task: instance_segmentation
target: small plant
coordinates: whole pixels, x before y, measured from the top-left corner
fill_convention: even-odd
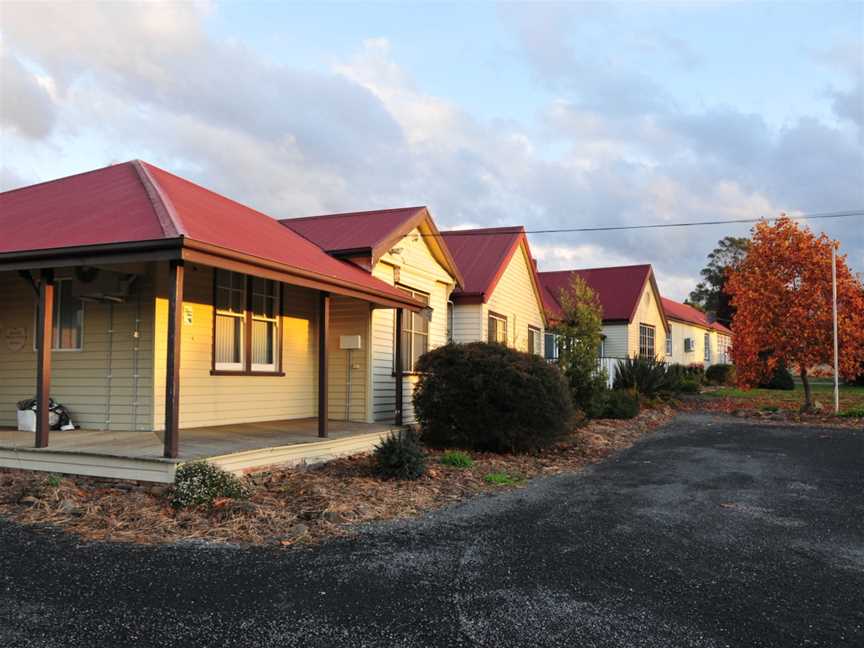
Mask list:
[[[248,496],[248,490],[239,478],[213,464],[203,461],[197,461],[181,465],[177,470],[173,495],[171,503],[175,508],[185,508],[205,505],[209,506],[218,498],[242,499]]]
[[[677,388],[677,393],[688,394],[698,394],[701,390],[701,385],[699,381],[692,377],[686,377],[679,382]]]
[[[839,413],[838,416],[846,418],[864,418],[864,406],[855,407],[849,408]]]
[[[603,414],[604,418],[617,419],[631,419],[638,415],[640,407],[639,400],[634,394],[624,390],[614,390],[607,395],[605,410]]]
[[[457,468],[468,468],[472,466],[474,462],[470,455],[464,452],[458,451],[448,451],[443,454],[440,459],[440,463]]]
[[[522,481],[519,477],[511,475],[507,473],[499,472],[501,473],[491,473],[484,476],[484,481],[489,484],[503,486],[510,485],[514,485]]]
[[[653,398],[663,391],[668,391],[667,378],[667,369],[665,364],[651,357],[635,356],[618,361],[614,383],[614,390],[629,390],[638,395]]]
[[[779,407],[775,405],[765,405],[761,407],[760,408],[761,411],[775,413],[780,411]]]
[[[425,474],[427,465],[426,455],[416,433],[410,430],[401,430],[397,432],[392,432],[375,447],[374,456],[378,473],[388,478],[411,480],[417,479]]]
[[[45,484],[49,487],[54,488],[58,488],[61,483],[61,476],[54,473],[52,473],[47,476],[45,480]]]

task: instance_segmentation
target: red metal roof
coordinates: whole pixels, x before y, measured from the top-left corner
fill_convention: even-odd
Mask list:
[[[159,239],[165,234],[137,171],[130,162],[0,193],[0,253]]]
[[[559,300],[561,291],[569,287],[572,274],[578,274],[597,294],[602,308],[604,321],[630,321],[635,313],[643,287],[653,273],[650,264],[589,269],[542,272],[538,273],[545,307],[550,320],[558,320],[562,316]]]
[[[464,284],[454,292],[453,297],[456,302],[474,300],[487,301],[517,248],[521,242],[525,244],[528,258],[532,259],[523,227],[506,227],[448,231],[441,234],[452,254],[464,278]],[[532,270],[538,292],[539,287],[532,263]]]
[[[405,294],[353,265],[330,256],[315,244],[281,225],[273,218],[147,163],[131,161],[73,176],[26,187],[0,194],[0,229],[4,234],[0,244],[0,253],[164,239],[186,238],[311,273],[323,279],[392,297],[404,302]]]
[[[421,206],[392,209],[331,214],[285,219],[278,221],[331,254],[351,251],[372,250],[384,243],[391,237],[393,232],[399,230],[407,223],[417,217],[427,208]]]
[[[662,301],[667,318],[696,325],[705,328],[731,334],[731,330],[724,325],[718,322],[711,322],[705,313],[689,305],[678,302],[664,297]]]

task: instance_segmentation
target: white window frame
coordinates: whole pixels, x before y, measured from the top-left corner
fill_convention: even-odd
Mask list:
[[[533,354],[538,355],[543,355],[543,338],[541,329],[534,326],[528,325],[528,351]]]
[[[508,344],[508,326],[507,317],[491,311],[489,311],[487,319],[487,342],[492,343],[501,343],[507,346]],[[495,339],[488,339],[489,335],[489,325],[492,321],[501,322],[503,325],[503,340],[498,339],[498,326],[495,327]]]
[[[232,271],[219,269],[214,269],[214,279],[215,285],[214,298],[214,336],[218,329],[218,321],[220,317],[227,318],[233,318],[240,321],[239,332],[240,337],[239,342],[240,355],[239,362],[219,362],[215,357],[217,350],[217,345],[214,340],[214,367],[216,371],[243,371],[245,367],[245,342],[246,328],[245,324],[248,282],[246,275]],[[229,296],[227,309],[218,307],[220,290],[227,290]],[[233,310],[234,294],[241,292],[243,309],[239,311]],[[242,277],[242,289],[234,287],[234,276]],[[228,285],[220,284],[220,276],[227,276],[229,280]]]
[[[74,281],[70,276],[66,278],[56,278],[54,282],[55,288],[54,293],[52,319],[52,352],[67,352],[78,353],[84,351],[85,319],[85,302],[79,299],[80,307],[77,312],[80,313],[79,318],[79,344],[75,347],[59,347],[60,337],[60,326],[62,302],[62,294],[65,290],[63,286],[66,285],[68,290]],[[37,337],[36,333],[38,329],[38,300],[34,310],[34,323],[33,350],[38,351]]]
[[[711,361],[711,349],[710,334],[705,332],[704,337],[704,361],[710,363]]]
[[[648,324],[640,323],[639,326],[639,354],[640,356],[656,358],[656,327]],[[646,352],[648,348],[648,342],[650,339],[650,353],[643,353],[643,336],[645,340],[645,345]]]
[[[280,347],[279,343],[280,329],[279,324],[281,308],[278,282],[255,277],[251,277],[251,284],[253,308],[250,312],[252,323],[252,349],[255,345],[254,326],[255,321],[273,323],[272,334],[273,362],[265,364],[253,363],[250,357],[250,370],[254,373],[260,373],[277,372],[279,365],[279,357]],[[254,309],[255,296],[262,296],[265,300],[272,300],[273,308],[273,316],[255,314]],[[272,288],[272,293],[255,291],[256,280],[263,281],[265,286]]]
[[[429,333],[431,326],[431,318],[427,320],[426,331],[421,331],[415,328],[416,321],[423,317],[418,313],[413,313],[407,310],[403,310],[403,331],[397,329],[395,315],[396,311],[394,309],[394,346],[393,369],[395,373],[395,345],[403,332],[407,332],[407,344],[402,349],[402,373],[415,373],[414,353],[415,335],[424,336],[426,341],[424,354],[429,351]],[[425,302],[428,307],[431,298],[430,294],[398,283],[395,287],[415,299]]]
[[[666,356],[670,358],[673,354],[673,342],[672,335],[673,334],[669,333],[666,338]]]

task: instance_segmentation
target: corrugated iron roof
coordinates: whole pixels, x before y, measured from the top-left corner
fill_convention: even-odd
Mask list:
[[[269,216],[152,165],[137,160],[10,191],[0,194],[0,254],[117,243],[186,238],[300,270],[339,284],[377,293],[405,302],[405,294],[353,265],[330,256],[318,246],[287,228]]]
[[[507,265],[520,243],[524,241],[529,259],[531,258],[523,226],[447,231],[441,233],[463,276],[465,284],[452,295],[455,301],[477,298],[485,302],[490,296]]]
[[[731,330],[724,325],[718,322],[711,322],[705,313],[689,305],[672,300],[664,297],[662,301],[667,318],[692,324],[708,329],[720,331],[731,335]]]
[[[279,222],[317,245],[329,253],[334,254],[367,250],[373,250],[388,241],[394,232],[402,229],[405,224],[413,220],[426,210],[424,206],[320,215],[286,219],[281,219]]]
[[[630,321],[636,309],[643,287],[652,274],[651,264],[545,272],[538,273],[545,305],[549,318],[555,320],[560,319],[562,314],[559,300],[561,291],[569,287],[572,274],[578,274],[597,294],[602,308],[604,321]]]

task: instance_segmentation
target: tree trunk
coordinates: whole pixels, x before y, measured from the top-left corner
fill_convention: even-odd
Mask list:
[[[805,401],[802,410],[806,412],[811,412],[813,409],[813,404],[811,386],[807,374],[807,369],[802,364],[800,371],[801,378],[804,389]]]

